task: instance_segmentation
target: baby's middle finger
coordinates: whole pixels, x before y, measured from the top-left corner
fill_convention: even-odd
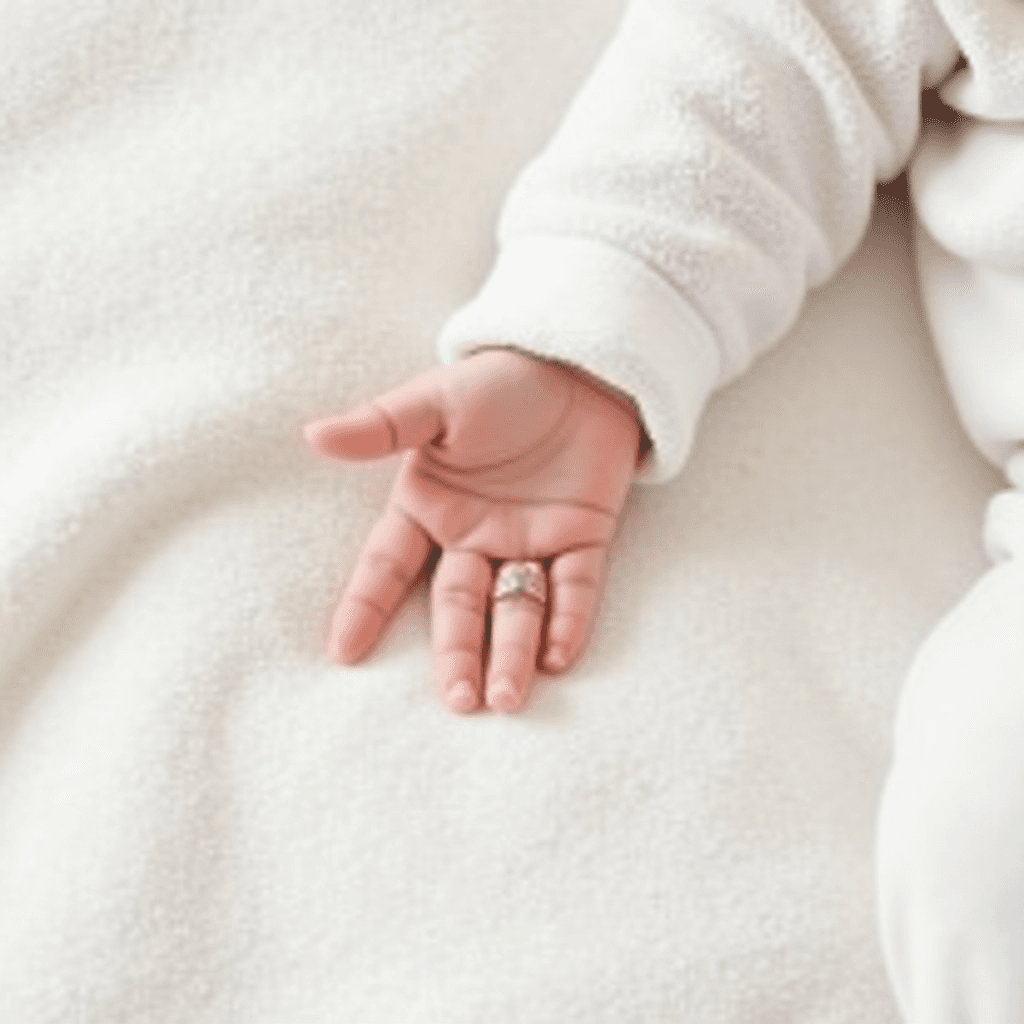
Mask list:
[[[489,661],[486,672],[486,703],[492,709],[504,712],[516,711],[525,703],[533,686],[539,645],[545,611],[543,592],[547,591],[543,567],[538,563],[525,563],[526,570],[537,582],[535,597],[525,593],[495,594],[491,612],[491,637]],[[521,564],[506,563],[504,570],[499,570],[498,587],[504,573],[516,572]]]
[[[453,709],[468,713],[479,705],[487,604],[491,582],[490,560],[473,552],[448,549],[443,552],[437,566],[432,586],[432,605],[435,675],[443,698]]]

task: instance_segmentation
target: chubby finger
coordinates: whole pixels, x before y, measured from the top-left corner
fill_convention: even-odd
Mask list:
[[[432,587],[432,628],[435,676],[442,697],[449,706],[458,711],[467,712],[474,710],[480,703],[482,667],[488,597],[491,586],[492,576],[489,558],[471,551],[446,549],[442,554],[435,571]]]
[[[538,600],[520,594],[494,601],[491,614],[491,641],[486,683],[486,702],[491,709],[511,713],[525,704],[534,685],[536,664],[545,610]]]
[[[554,558],[549,572],[550,586],[550,614],[542,663],[546,670],[554,672],[563,671],[579,658],[583,651],[593,624],[603,585],[607,556],[607,546],[595,545],[567,552]]]
[[[357,460],[387,457],[405,449],[419,447],[442,435],[445,428],[444,414],[440,394],[438,373],[436,369],[421,374],[400,387],[341,415],[325,417],[307,424],[304,429],[306,440],[321,453],[335,458]]]
[[[371,530],[333,618],[330,643],[330,651],[335,660],[348,664],[357,662],[372,649],[384,628],[407,593],[430,554],[432,543],[427,535],[414,521],[391,506]]]

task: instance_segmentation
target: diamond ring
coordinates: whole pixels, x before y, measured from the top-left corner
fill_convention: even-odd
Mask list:
[[[520,595],[531,599],[544,606],[547,599],[547,580],[542,564],[536,561],[506,561],[500,569],[494,583],[492,598],[495,602]]]

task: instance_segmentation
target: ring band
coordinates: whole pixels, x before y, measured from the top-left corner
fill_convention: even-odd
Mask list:
[[[534,561],[507,561],[502,565],[496,577],[491,597],[495,602],[517,596],[524,596],[533,600],[544,606],[547,600],[547,578],[541,563]]]

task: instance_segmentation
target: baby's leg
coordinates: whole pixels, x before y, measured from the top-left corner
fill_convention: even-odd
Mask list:
[[[1011,488],[991,500],[984,537],[995,564],[932,633],[915,659],[897,717],[895,755],[881,805],[878,835],[878,895],[884,954],[907,1024],[1020,1024],[1024,1019],[1024,258],[1016,269],[1005,253],[951,252],[951,230],[940,245],[934,238],[951,225],[928,223],[929,214],[944,207],[926,179],[917,203],[925,224],[919,230],[918,253],[923,295],[940,356],[964,425],[981,450],[1005,470]],[[973,227],[984,227],[979,213]]]
[[[897,748],[881,806],[878,836],[878,894],[885,958],[907,1024],[1020,1024],[1024,1016],[1024,627],[1024,549],[990,570],[931,634],[916,658],[897,719]],[[1024,496],[1014,495],[1017,516],[1024,519]]]

